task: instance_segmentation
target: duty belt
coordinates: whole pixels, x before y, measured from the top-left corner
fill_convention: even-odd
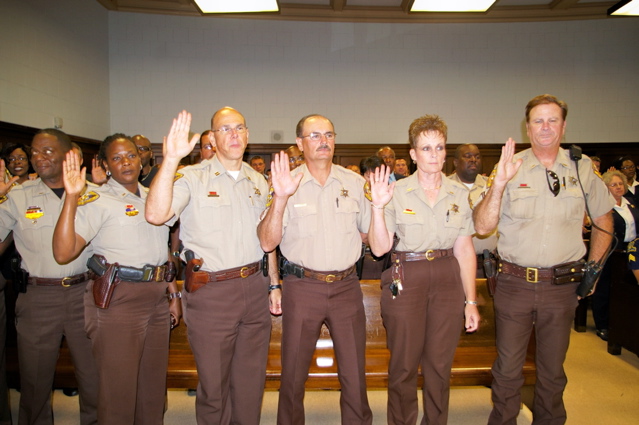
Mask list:
[[[88,271],[83,273],[79,274],[62,278],[52,278],[30,277],[28,279],[28,283],[32,285],[43,286],[59,286],[68,287],[74,285],[79,284],[86,281],[90,279],[90,275]]]
[[[391,258],[392,262],[394,262],[398,259],[403,262],[420,261],[426,260],[431,261],[436,259],[453,255],[453,248],[448,249],[444,249],[428,250],[424,252],[397,251],[393,252]]]
[[[250,276],[261,270],[260,261],[247,265],[225,270],[214,272],[203,271],[201,270],[196,273],[206,273],[208,276],[208,283],[217,282],[234,279],[241,278],[245,278]]]
[[[290,274],[300,278],[305,277],[315,279],[323,282],[330,283],[343,280],[350,275],[356,270],[356,265],[353,265],[347,269],[333,273],[322,272],[309,269],[296,264],[289,261],[283,257],[280,258],[282,262],[281,266],[282,276]]]
[[[524,279],[528,282],[535,283],[542,281],[552,281],[553,277],[553,268],[545,268],[523,267],[500,259],[498,265],[498,272],[507,274]]]
[[[162,282],[167,281],[167,275],[169,271],[169,266],[165,264],[159,266],[145,265],[141,268],[121,265],[117,264],[117,274],[118,278],[124,281],[141,282],[148,282],[152,281],[157,282]],[[87,265],[90,270],[99,276],[103,275],[109,265],[106,261],[105,257],[95,254],[88,260]]]

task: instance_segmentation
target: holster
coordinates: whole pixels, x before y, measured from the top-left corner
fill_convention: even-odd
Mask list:
[[[496,290],[497,282],[498,270],[497,266],[498,260],[496,254],[492,253],[485,249],[483,252],[483,263],[484,273],[486,277],[487,285],[490,296],[494,296]]]
[[[93,293],[95,305],[99,308],[105,309],[109,307],[112,296],[115,289],[120,282],[120,280],[117,276],[118,268],[118,263],[114,263],[108,265],[102,275],[95,278],[93,285]]]
[[[168,261],[168,262],[164,264],[167,266],[166,273],[165,271],[164,278],[166,282],[171,282],[176,279],[177,272],[177,268],[174,262],[172,261]]]
[[[185,272],[185,279],[184,286],[185,290],[189,293],[193,293],[195,292],[208,283],[209,277],[207,273],[199,270],[203,263],[201,259],[192,258],[187,262]]]
[[[585,260],[580,260],[561,264],[552,267],[553,276],[552,283],[556,285],[560,285],[572,283],[581,282],[584,275]]]
[[[14,288],[16,292],[21,293],[26,293],[29,275],[27,271],[21,268],[21,259],[20,255],[15,257],[11,258],[11,264],[10,264],[14,279],[13,280]]]

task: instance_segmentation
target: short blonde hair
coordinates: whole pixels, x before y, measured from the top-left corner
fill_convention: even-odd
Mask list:
[[[613,177],[617,176],[618,177],[622,180],[624,188],[624,195],[628,190],[628,182],[626,176],[621,172],[617,170],[612,170],[614,171],[609,171],[603,174],[602,178],[607,187],[611,182]]]

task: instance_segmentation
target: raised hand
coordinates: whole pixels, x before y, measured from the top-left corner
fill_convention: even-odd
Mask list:
[[[500,159],[497,165],[497,172],[494,179],[494,185],[503,186],[514,177],[523,161],[521,158],[513,163],[513,159],[515,152],[515,141],[510,137],[502,148],[502,151]]]
[[[191,114],[184,110],[179,113],[178,117],[174,119],[170,130],[168,136],[164,138],[163,149],[164,157],[179,160],[190,154],[198,141],[200,136],[199,134],[195,134],[190,141],[188,139],[191,122]]]
[[[5,196],[11,189],[13,185],[19,178],[19,176],[14,176],[7,180],[3,179],[0,182],[0,196]],[[4,160],[0,160],[0,175],[4,176],[8,176],[5,166]]]
[[[96,185],[101,185],[106,183],[108,179],[105,171],[102,167],[99,160],[95,156],[92,160],[92,169],[91,174],[93,183],[98,184]]]
[[[299,173],[293,178],[290,172],[290,164],[288,155],[282,151],[280,153],[276,153],[272,162],[271,163],[271,174],[272,188],[273,186],[275,196],[282,197],[287,197],[295,193],[303,176],[303,173]]]
[[[391,171],[392,170],[384,165],[382,165],[369,174],[369,180],[371,192],[372,204],[378,207],[381,207],[389,203],[392,198],[396,181],[389,184],[388,183]]]
[[[63,164],[63,179],[65,190],[67,196],[73,196],[77,197],[82,191],[86,184],[86,168],[84,167],[80,168],[80,163],[78,157],[72,149],[66,154],[66,158]]]

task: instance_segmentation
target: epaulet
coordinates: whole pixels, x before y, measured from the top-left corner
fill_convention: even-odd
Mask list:
[[[178,180],[183,177],[183,174],[178,172],[176,172],[174,178],[174,182]]]
[[[367,179],[363,187],[363,191],[366,198],[367,199],[372,202],[372,198],[371,191],[370,183]]]
[[[89,191],[80,197],[77,202],[78,206],[82,206],[87,204],[93,202],[99,198],[99,195],[94,191]]]
[[[273,198],[274,190],[273,186],[270,186],[269,191],[266,202],[266,206],[267,208],[271,206]]]
[[[0,199],[0,204],[5,203],[3,202],[7,201],[8,197],[5,195],[3,196],[1,196]]]

